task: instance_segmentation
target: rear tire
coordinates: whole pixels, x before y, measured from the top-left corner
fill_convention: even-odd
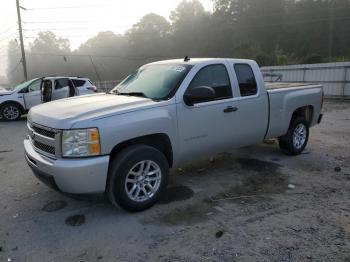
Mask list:
[[[109,170],[106,193],[111,203],[115,206],[119,206],[128,211],[135,212],[147,209],[154,205],[158,200],[166,187],[169,170],[169,165],[165,156],[159,151],[152,147],[144,145],[134,145],[125,149],[111,159],[111,164]]]
[[[296,116],[298,117],[293,118],[289,127],[287,134],[283,136],[279,137],[279,145],[283,152],[289,155],[297,155],[301,153],[305,148],[307,144],[309,136],[309,125],[307,121],[306,121],[304,117]]]
[[[7,103],[3,105],[2,105],[0,109],[0,114],[3,120],[8,121],[15,121],[19,119],[21,117],[22,113],[22,109],[15,103]]]

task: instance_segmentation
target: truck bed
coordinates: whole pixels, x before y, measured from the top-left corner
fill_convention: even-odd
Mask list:
[[[288,82],[266,82],[265,85],[269,99],[270,110],[269,129],[266,138],[278,137],[285,134],[287,132],[293,112],[298,108],[311,107],[314,113],[313,115],[311,112],[312,118],[310,121],[310,126],[317,124],[317,119],[321,110],[322,92],[322,85],[317,84],[297,82],[298,83]]]
[[[288,88],[305,87],[314,85],[316,84],[309,83],[291,82],[265,82],[265,86],[267,90],[282,89]]]

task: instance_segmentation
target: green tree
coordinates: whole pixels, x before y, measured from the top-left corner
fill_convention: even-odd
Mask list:
[[[68,39],[60,38],[56,36],[53,32],[49,31],[44,31],[46,32],[39,32],[38,35],[30,46],[30,52],[35,53],[55,53],[60,54],[69,53],[70,51],[70,43]]]
[[[166,56],[166,52],[168,51],[168,36],[170,32],[170,23],[163,17],[154,13],[150,13],[142,17],[140,21],[132,26],[132,28],[125,33],[128,39],[131,51],[134,56],[143,56],[147,57],[158,56]]]

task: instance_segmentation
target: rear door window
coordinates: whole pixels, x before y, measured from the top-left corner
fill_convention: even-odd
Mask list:
[[[84,80],[76,79],[72,79],[72,81],[75,87],[80,87],[84,85],[86,81]]]
[[[206,86],[211,87],[215,90],[216,96],[215,100],[219,100],[223,99],[232,98],[232,90],[227,70],[225,65],[221,64],[216,64],[214,65],[210,65],[203,68],[199,70],[199,71],[195,76],[190,84],[189,89],[201,86]]]
[[[249,96],[256,95],[257,93],[257,85],[255,77],[251,67],[247,64],[236,64],[235,63],[234,68],[237,78],[239,85],[241,96]]]
[[[59,79],[55,80],[55,88],[56,90],[59,89],[69,86],[69,80],[66,78],[61,78],[63,79]]]

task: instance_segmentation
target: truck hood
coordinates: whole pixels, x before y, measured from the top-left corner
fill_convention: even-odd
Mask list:
[[[150,99],[139,97],[125,96],[109,94],[95,94],[91,95],[81,96],[58,100],[33,107],[28,114],[28,121],[52,128],[63,129],[67,129],[72,128],[73,125],[81,121],[91,120],[95,120],[127,112],[134,111],[148,107],[157,103]]]

